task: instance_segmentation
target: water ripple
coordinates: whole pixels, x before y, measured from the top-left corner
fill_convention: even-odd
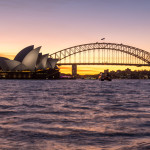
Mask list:
[[[108,150],[115,149],[119,150],[136,149],[150,149],[150,98],[150,87],[149,89],[150,81],[148,80],[114,80],[111,82],[100,82],[96,80],[16,80],[0,80],[1,84],[0,91],[1,91],[0,98],[0,148],[3,150],[21,150],[19,149],[25,150],[29,149],[36,150],[47,150],[51,149],[74,150],[78,149],[83,150],[91,149],[98,150]]]

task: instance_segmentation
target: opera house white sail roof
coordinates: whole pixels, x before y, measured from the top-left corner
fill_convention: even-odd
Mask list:
[[[58,59],[47,58],[49,54],[42,55],[42,53],[39,53],[41,48],[42,47],[38,47],[34,49],[34,45],[30,45],[32,46],[29,46],[20,51],[15,57],[14,60],[10,60],[10,59],[4,57],[0,57],[0,66],[3,72],[4,71],[33,71],[41,69],[44,70],[49,69],[47,68],[54,69],[58,60]]]

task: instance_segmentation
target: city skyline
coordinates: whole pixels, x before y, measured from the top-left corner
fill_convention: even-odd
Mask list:
[[[94,1],[86,0],[69,0],[29,0],[24,1],[22,0],[6,0],[4,1],[0,1],[0,8],[1,26],[0,30],[1,34],[0,47],[0,56],[6,56],[12,58],[22,48],[33,44],[37,46],[42,46],[42,50],[46,53],[50,53],[51,54],[57,51],[76,45],[89,43],[96,42],[101,42],[101,38],[105,38],[105,42],[121,43],[139,48],[150,52],[150,48],[149,44],[150,34],[149,28],[150,24],[150,20],[148,19],[150,11],[150,0],[125,0],[127,1],[119,0],[92,0]],[[113,70],[118,70],[118,67],[104,66],[87,66],[79,67],[79,72],[91,72],[95,73],[95,67],[101,70],[108,68]],[[70,71],[70,67],[62,66],[64,72]],[[120,68],[125,69],[122,65]],[[133,70],[136,68],[134,66]]]

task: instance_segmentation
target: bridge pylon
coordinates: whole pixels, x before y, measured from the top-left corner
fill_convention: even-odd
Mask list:
[[[78,65],[74,64],[72,66],[72,76],[76,77],[77,75],[77,66]]]

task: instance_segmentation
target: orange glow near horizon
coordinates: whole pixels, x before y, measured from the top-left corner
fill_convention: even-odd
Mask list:
[[[150,67],[144,67],[128,66],[110,66],[106,65],[108,66],[103,65],[97,66],[91,66],[93,65],[89,66],[88,65],[82,66],[78,65],[77,68],[77,73],[81,75],[89,75],[87,74],[91,75],[98,74],[101,72],[104,72],[104,70],[109,69],[109,71],[111,71],[124,70],[128,68],[132,70],[132,71],[137,70],[137,71],[140,70],[149,70],[150,72]],[[61,73],[70,74],[72,74],[72,67],[70,66],[59,66],[60,70]]]
[[[8,54],[0,53],[0,57],[5,57],[9,59],[14,59],[15,55],[13,54]]]

